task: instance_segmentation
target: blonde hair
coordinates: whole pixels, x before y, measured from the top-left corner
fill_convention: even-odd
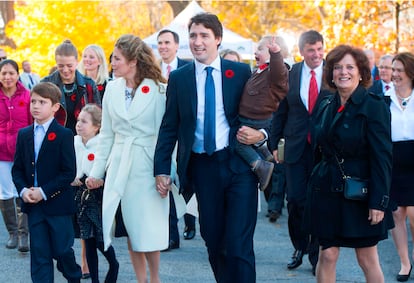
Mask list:
[[[121,36],[117,41],[115,45],[120,51],[123,56],[129,61],[136,60],[137,62],[137,71],[135,75],[134,82],[138,85],[142,82],[144,78],[152,79],[157,83],[166,83],[166,79],[162,76],[161,69],[154,56],[152,51],[150,47],[138,37],[130,34],[126,34]]]
[[[96,55],[99,61],[97,76],[95,82],[96,84],[100,85],[105,83],[109,77],[108,67],[103,49],[99,46],[95,44],[91,44],[86,47],[83,51],[82,55],[82,59],[79,64],[77,68],[79,72],[87,76],[88,76],[87,72],[85,69],[83,59],[83,54],[84,54],[86,50],[93,50],[93,51]]]

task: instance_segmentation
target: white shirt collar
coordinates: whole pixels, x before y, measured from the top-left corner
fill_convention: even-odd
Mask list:
[[[205,67],[209,66],[214,68],[216,70],[221,71],[221,59],[219,55],[217,53],[217,56],[215,60],[209,65],[206,65],[194,59],[195,65],[196,74],[200,74],[204,71]]]

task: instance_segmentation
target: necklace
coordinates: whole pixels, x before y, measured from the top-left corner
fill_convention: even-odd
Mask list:
[[[76,83],[73,83],[71,89],[68,89],[66,86],[71,84],[64,84],[63,86],[63,90],[65,94],[72,93],[73,93],[76,87]]]
[[[412,96],[412,94],[409,96],[405,98],[400,96],[397,94],[396,94],[399,99],[401,102],[401,106],[405,108],[410,100]]]

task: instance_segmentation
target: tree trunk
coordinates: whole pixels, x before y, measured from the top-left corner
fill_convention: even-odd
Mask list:
[[[0,1],[0,11],[4,24],[4,26],[0,28],[0,44],[9,46],[13,48],[17,48],[13,40],[5,35],[5,28],[9,21],[16,19],[15,18],[14,5],[14,1]]]
[[[185,1],[182,0],[178,1],[167,1],[168,3],[171,7],[172,8],[174,17],[176,17],[181,11],[185,9],[189,3],[191,1]]]

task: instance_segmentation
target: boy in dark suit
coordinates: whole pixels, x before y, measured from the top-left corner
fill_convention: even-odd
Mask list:
[[[34,118],[34,124],[19,131],[17,139],[16,153],[12,170],[13,179],[20,196],[23,200],[22,209],[28,216],[31,251],[31,277],[33,282],[54,282],[53,258],[57,260],[57,268],[69,282],[80,282],[81,274],[80,266],[76,264],[74,253],[72,248],[74,241],[74,233],[72,223],[72,216],[75,212],[75,207],[73,191],[70,185],[76,174],[76,168],[75,155],[72,131],[59,125],[53,116],[60,107],[61,92],[58,87],[51,83],[40,83],[32,89],[30,111]]]

